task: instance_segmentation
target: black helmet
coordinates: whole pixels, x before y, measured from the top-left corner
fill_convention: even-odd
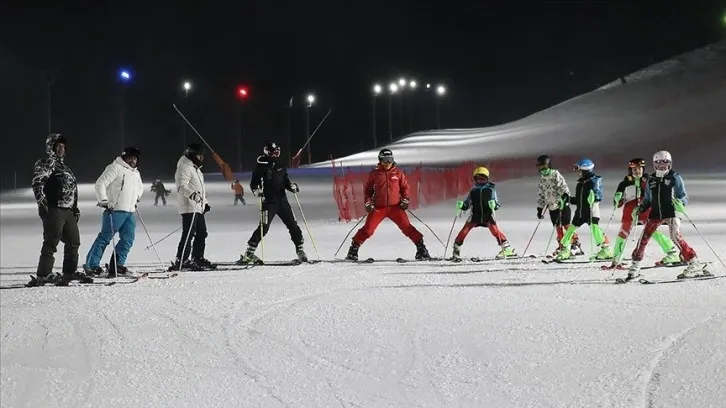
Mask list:
[[[630,160],[628,168],[640,167],[645,167],[646,165],[646,161],[642,158],[635,158],[631,160]]]
[[[379,162],[392,163],[394,162],[394,159],[393,154],[391,150],[386,148],[387,149],[383,149],[379,152],[378,157]]]
[[[539,166],[543,166],[550,167],[551,165],[551,159],[549,155],[542,155],[537,158],[537,162],[536,164],[539,168]]]
[[[196,143],[192,143],[186,146],[184,153],[184,156],[193,162],[196,166],[201,166],[202,161],[198,160],[197,156],[202,154],[202,156],[206,154],[206,150],[202,144]]]
[[[267,141],[264,146],[263,149],[263,154],[270,157],[279,157],[281,152],[281,150],[280,146],[276,143],[271,141]]]
[[[128,157],[133,157],[137,158],[137,161],[140,157],[140,150],[137,148],[132,146],[124,149],[121,155],[122,159],[124,159]]]

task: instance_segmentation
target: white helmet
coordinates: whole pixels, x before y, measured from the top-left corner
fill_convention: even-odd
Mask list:
[[[653,164],[656,171],[656,176],[661,177],[665,175],[672,167],[672,159],[671,154],[667,151],[663,150],[655,153],[653,157]]]

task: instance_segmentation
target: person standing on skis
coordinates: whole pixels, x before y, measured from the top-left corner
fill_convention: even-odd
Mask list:
[[[595,165],[591,159],[580,159],[573,167],[573,171],[577,172],[580,176],[577,183],[574,197],[570,197],[570,203],[576,206],[573,220],[560,243],[562,248],[555,258],[560,261],[569,259],[573,256],[570,248],[576,229],[584,224],[588,224],[595,244],[600,247],[599,252],[595,255],[595,259],[602,260],[610,259],[613,257],[608,238],[604,234],[599,224],[600,216],[599,204],[603,197],[602,178],[593,172]]]
[[[201,169],[206,151],[202,145],[197,143],[192,143],[187,146],[183,154],[178,160],[175,175],[175,186],[177,194],[177,205],[178,211],[182,218],[182,232],[176,255],[176,259],[170,270],[188,269],[193,270],[201,270],[216,269],[216,265],[212,263],[204,257],[206,246],[207,229],[205,216],[211,209],[207,198],[204,177]],[[191,256],[191,260],[187,257]]]
[[[286,194],[286,190],[296,195],[300,190],[296,183],[291,182],[287,171],[280,159],[281,149],[276,142],[267,142],[263,149],[263,154],[257,158],[257,164],[252,174],[250,186],[254,195],[262,199],[262,213],[263,221],[252,234],[247,243],[248,247],[236,263],[240,265],[251,264],[261,264],[262,260],[254,254],[260,242],[269,230],[270,224],[277,214],[289,231],[291,239],[295,246],[297,257],[300,262],[309,262],[304,249],[304,241],[302,232],[298,224]]]
[[[550,155],[542,155],[537,158],[536,166],[541,178],[538,183],[537,204],[537,218],[541,220],[545,218],[544,211],[547,210],[552,223],[555,229],[558,243],[562,241],[566,230],[570,227],[572,216],[570,204],[570,192],[566,180],[558,170],[552,168]],[[572,238],[571,251],[574,256],[584,254],[580,245],[578,235],[575,233]],[[562,249],[561,243],[553,256],[556,256]]]
[[[231,186],[232,191],[233,189],[234,195],[234,203],[232,203],[236,206],[239,201],[240,203],[240,200],[243,205],[246,205],[246,202],[244,198],[244,190],[242,186],[239,181],[240,180],[234,180]]]
[[[496,257],[498,259],[508,258],[517,256],[506,237],[498,228],[495,218],[495,211],[500,208],[494,183],[491,183],[489,178],[490,174],[486,167],[477,167],[473,173],[475,184],[464,201],[457,201],[456,206],[457,210],[464,211],[471,209],[470,215],[467,221],[454,240],[452,259],[454,261],[460,261],[460,251],[466,237],[472,228],[481,227],[488,228],[501,247],[501,250]]]
[[[108,166],[94,184],[98,206],[104,209],[102,216],[101,230],[90,248],[83,268],[87,275],[103,275],[103,270],[100,266],[101,259],[107,246],[112,240],[115,233],[119,232],[119,240],[109,263],[107,273],[110,278],[119,275],[128,275],[128,269],[124,266],[129,252],[134,242],[136,226],[135,212],[143,192],[143,183],[137,167],[140,151],[134,147],[129,147]]]
[[[608,269],[618,268],[623,270],[622,259],[625,246],[632,229],[639,222],[646,223],[649,217],[650,209],[640,213],[638,220],[633,218],[633,212],[643,200],[644,192],[647,187],[649,176],[644,170],[646,163],[643,158],[634,158],[629,163],[628,174],[618,186],[613,200],[616,208],[623,207],[620,230],[615,241],[613,262]],[[680,262],[679,251],[670,239],[664,234],[656,230],[651,234],[666,255],[658,264],[672,264]]]
[[[682,177],[672,169],[672,157],[668,151],[657,151],[653,157],[653,161],[655,172],[648,180],[642,201],[634,210],[633,219],[638,218],[640,214],[650,210],[649,216],[637,246],[633,252],[632,257],[633,261],[629,269],[626,281],[639,277],[641,265],[645,249],[651,237],[658,227],[664,223],[668,225],[671,238],[680,250],[683,261],[687,262],[689,266],[677,277],[680,279],[711,275],[698,260],[697,253],[683,238],[680,231],[680,219],[676,213],[678,212],[685,213],[685,207],[688,203],[688,197]]]
[[[431,259],[424,242],[423,236],[410,222],[406,212],[409,206],[409,187],[405,173],[396,166],[391,149],[383,149],[378,154],[379,164],[370,172],[364,187],[364,203],[367,214],[364,226],[358,230],[354,236],[346,257],[347,260],[357,261],[359,247],[372,236],[379,225],[386,218],[391,219],[399,228],[416,246],[415,259],[420,260]]]

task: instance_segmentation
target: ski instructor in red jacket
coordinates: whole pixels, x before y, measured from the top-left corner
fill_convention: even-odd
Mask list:
[[[379,225],[385,218],[391,219],[416,246],[417,250],[415,256],[416,260],[431,259],[423,241],[423,236],[410,222],[406,212],[409,205],[409,189],[407,179],[403,171],[396,167],[392,151],[388,149],[383,149],[378,154],[379,164],[370,173],[364,188],[365,207],[368,214],[364,225],[354,236],[346,258],[347,260],[358,261],[358,249],[366,240],[372,236]]]

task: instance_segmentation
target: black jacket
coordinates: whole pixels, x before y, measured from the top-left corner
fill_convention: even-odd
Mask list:
[[[262,188],[265,202],[270,203],[281,201],[287,201],[286,190],[292,192],[292,184],[288,175],[287,169],[280,164],[279,158],[276,158],[263,155],[257,158],[257,164],[252,174],[250,187],[253,192]]]
[[[77,180],[69,167],[65,163],[63,158],[55,155],[53,148],[60,135],[56,134],[51,134],[46,141],[46,157],[36,161],[34,168],[34,174],[32,182],[32,188],[36,201],[39,203],[46,199],[48,208],[56,208],[77,209],[78,197]]]
[[[662,177],[658,177],[654,174],[649,177],[642,203],[640,205],[641,212],[651,208],[649,219],[664,219],[676,217],[676,211],[672,201],[679,198],[684,204],[688,204],[688,197],[682,177],[677,173],[671,170]]]
[[[594,196],[594,202],[598,203],[602,201],[603,195],[602,181],[601,177],[591,172],[585,172],[582,177],[578,179],[575,190],[575,194],[571,199],[571,204],[576,205],[576,209],[575,216],[584,219],[588,218],[591,214],[590,204],[588,202],[588,198],[592,193]]]
[[[493,213],[489,203],[492,199],[495,203],[495,210],[501,207],[497,200],[497,196],[494,183],[488,182],[486,184],[480,185],[475,185],[470,191],[467,197],[464,201],[463,212],[471,208],[470,222],[477,224],[482,224],[489,223],[493,218]]]

